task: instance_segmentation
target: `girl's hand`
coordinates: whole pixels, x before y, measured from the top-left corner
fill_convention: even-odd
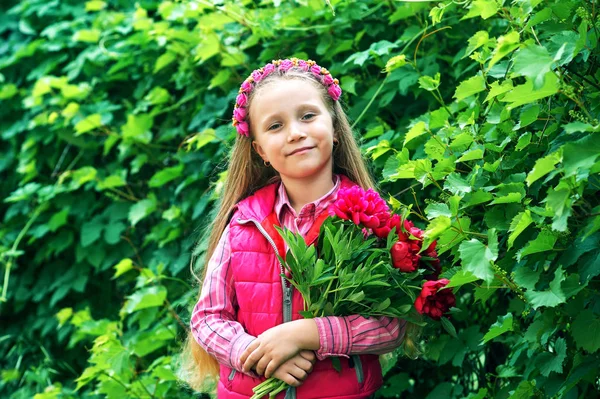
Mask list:
[[[243,372],[249,372],[253,367],[258,375],[264,375],[268,378],[284,363],[298,354],[302,350],[286,331],[288,326],[282,324],[268,330],[259,335],[246,349],[242,354],[240,359],[243,364]]]
[[[313,366],[316,361],[316,354],[312,351],[306,350],[302,350],[295,356],[285,362],[273,372],[273,377],[283,381],[291,386],[297,387],[301,385],[308,376],[312,370]]]

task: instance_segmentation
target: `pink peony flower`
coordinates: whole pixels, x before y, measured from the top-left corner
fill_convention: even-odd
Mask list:
[[[456,298],[451,289],[444,290],[440,292],[439,290],[444,287],[450,282],[447,278],[434,281],[428,281],[424,284],[421,292],[415,303],[416,310],[421,314],[427,315],[435,320],[440,320],[443,314],[447,312],[451,307],[455,306]]]
[[[282,60],[279,66],[279,70],[283,71],[283,72],[287,71],[293,67],[294,66],[291,60],[285,59],[287,60]]]
[[[398,269],[403,272],[409,273],[417,270],[420,257],[418,253],[419,249],[414,242],[398,241],[392,246],[391,251],[392,263],[393,267]]]
[[[347,189],[342,189],[338,192],[338,196],[332,208],[334,214],[345,220],[350,220],[357,225],[361,224],[365,227],[371,229],[378,228],[387,223],[389,216],[389,209],[386,202],[380,197],[378,193],[371,189],[366,191],[357,185]]]
[[[333,84],[328,87],[328,92],[331,97],[334,101],[337,101],[341,95],[342,91],[338,84]]]
[[[329,86],[334,83],[334,80],[331,74],[327,74],[323,75],[323,84],[327,86]]]
[[[239,93],[236,99],[236,104],[240,107],[245,107],[248,99],[246,94],[244,93]]]
[[[238,122],[242,122],[245,120],[247,113],[247,109],[242,107],[239,107],[234,109],[234,118],[238,120]]]
[[[236,125],[236,129],[238,133],[247,137],[249,137],[249,128],[247,122],[243,121],[245,122],[241,122]]]

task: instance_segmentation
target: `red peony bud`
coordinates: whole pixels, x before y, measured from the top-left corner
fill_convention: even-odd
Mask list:
[[[417,268],[420,257],[421,256],[417,254],[418,248],[415,252],[415,247],[413,243],[402,241],[398,241],[392,246],[391,251],[392,263],[393,267],[398,269],[403,272],[409,273],[410,272],[414,272]]]
[[[421,292],[415,303],[416,310],[421,314],[425,314],[435,320],[440,320],[443,314],[447,312],[451,307],[455,306],[456,301],[455,296],[451,289],[438,291],[449,283],[449,279],[442,279],[435,281],[428,281],[424,284]]]

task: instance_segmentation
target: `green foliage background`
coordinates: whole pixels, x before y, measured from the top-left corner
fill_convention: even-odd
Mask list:
[[[599,6],[596,1],[480,0],[458,2],[330,1],[138,1],[9,0],[0,4],[0,245],[2,281],[0,317],[0,396],[8,398],[182,398],[194,396],[177,378],[177,355],[197,293],[188,266],[200,230],[210,223],[210,212],[219,196],[227,155],[235,134],[230,126],[231,104],[240,82],[253,69],[273,59],[293,56],[315,59],[342,81],[343,98],[382,191],[425,230],[429,241],[437,239],[446,274],[456,288],[460,312],[452,314],[458,336],[442,335],[422,343],[426,353],[416,361],[394,355],[383,358],[386,383],[378,397],[435,398],[516,398],[539,397],[584,398],[599,396],[600,302],[600,137]]]

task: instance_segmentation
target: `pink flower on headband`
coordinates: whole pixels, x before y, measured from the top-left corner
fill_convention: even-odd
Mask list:
[[[310,69],[311,73],[320,80],[321,80],[321,67],[317,65],[313,65]]]
[[[258,83],[266,77],[278,70],[283,73],[295,67],[314,76],[316,79],[326,87],[329,95],[334,101],[338,100],[342,92],[337,79],[333,79],[329,71],[319,66],[312,60],[300,60],[296,58],[291,59],[277,60],[267,64],[263,67],[252,72],[250,76],[242,83],[238,94],[236,98],[236,104],[233,114],[233,124],[239,134],[249,137],[249,127],[246,119],[248,115],[247,104],[248,106],[248,98],[251,92]]]
[[[309,67],[308,63],[306,61],[302,60],[298,60],[298,67],[299,67],[304,71],[308,71]]]
[[[334,101],[337,101],[341,95],[342,91],[338,84],[333,84],[328,87],[328,92],[331,97]]]
[[[252,83],[251,83],[247,80],[246,80],[242,83],[241,88],[242,92],[248,93],[251,91],[252,87]]]
[[[292,61],[285,59],[287,60],[282,60],[280,65],[279,66],[279,70],[284,72],[289,70],[290,69],[294,66]]]
[[[263,77],[262,73],[258,70],[256,70],[252,72],[251,76],[256,83],[260,82],[260,81]]]
[[[240,122],[243,122],[245,119],[247,115],[247,109],[245,108],[239,107],[234,109],[234,118]]]
[[[249,137],[249,128],[247,122],[244,121],[237,124],[236,127],[238,133],[247,137]]]
[[[274,72],[276,68],[274,64],[270,63],[266,65],[265,65],[263,69],[263,78]]]
[[[236,99],[236,104],[240,107],[245,107],[247,103],[247,95],[243,93],[239,93]]]

